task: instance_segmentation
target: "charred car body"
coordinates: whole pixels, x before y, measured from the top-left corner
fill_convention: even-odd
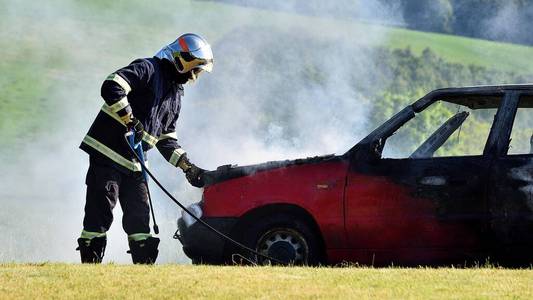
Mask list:
[[[518,108],[533,108],[533,85],[505,85],[441,89],[433,91],[402,110],[372,132],[343,155],[331,155],[298,160],[273,162],[243,167],[223,166],[207,174],[202,201],[191,206],[196,215],[218,229],[259,252],[286,262],[306,264],[353,262],[370,265],[433,265],[493,261],[503,264],[533,264],[533,154],[527,153],[512,155],[508,153],[512,128]],[[481,153],[477,155],[435,157],[435,153],[468,117],[468,112],[460,112],[450,118],[409,156],[404,158],[383,158],[383,149],[389,138],[418,114],[440,101],[473,110],[493,109],[495,115]],[[186,254],[195,262],[218,264],[230,263],[232,254],[237,253],[262,261],[261,257],[254,257],[222,239],[184,214],[178,221],[178,235]]]

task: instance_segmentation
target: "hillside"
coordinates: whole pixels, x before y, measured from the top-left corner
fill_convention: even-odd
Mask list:
[[[198,0],[203,1],[221,2],[248,7],[254,7],[305,15],[340,18],[352,20],[366,20],[374,23],[385,24],[429,32],[435,32],[529,45],[533,45],[533,40],[529,32],[533,11],[533,6],[531,2],[526,0],[404,0],[339,0],[332,2],[326,2],[318,0],[297,1],[277,0],[271,0],[267,2],[260,0]]]
[[[183,3],[179,10],[166,10],[170,2],[154,6],[142,1],[108,3],[103,1],[69,3],[61,6],[61,1],[51,1],[47,2],[51,8],[62,6],[59,12],[40,11],[35,8],[22,9],[16,5],[1,12],[0,46],[3,50],[3,58],[0,64],[0,72],[7,75],[0,78],[0,104],[0,137],[9,140],[18,139],[22,133],[38,131],[43,117],[57,116],[51,106],[60,105],[57,94],[73,86],[77,92],[97,98],[99,81],[114,68],[129,61],[136,56],[144,56],[154,52],[178,32],[191,31],[204,33],[217,49],[217,45],[241,28],[250,28],[249,34],[253,34],[253,29],[285,32],[288,28],[295,31],[315,32],[319,36],[330,35],[332,40],[337,39],[354,47],[385,47],[389,49],[411,49],[414,55],[420,55],[424,49],[429,48],[439,57],[449,62],[520,74],[533,74],[533,48],[529,47],[453,36],[371,25],[352,21],[337,21],[330,18],[312,17],[209,2],[188,1]],[[218,51],[217,62],[238,58],[223,57]],[[87,93],[79,91],[83,86],[92,89]],[[282,45],[287,51],[291,52],[291,45]],[[84,77],[82,87],[77,77]],[[128,8],[128,15],[120,14]],[[241,47],[247,47],[243,39]],[[299,48],[303,45],[292,45]]]

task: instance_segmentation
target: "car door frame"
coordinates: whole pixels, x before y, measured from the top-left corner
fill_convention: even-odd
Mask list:
[[[350,171],[362,167],[371,167],[382,161],[381,154],[387,138],[388,138],[401,127],[414,118],[416,114],[421,112],[438,100],[439,97],[447,95],[444,93],[430,93],[413,104],[408,106],[379,127],[359,143],[350,150],[347,154],[350,159]],[[484,167],[487,172],[487,178],[482,180],[485,186],[488,182],[488,173],[493,157],[505,147],[505,143],[501,143],[501,136],[507,134],[507,129],[506,125],[510,114],[513,111],[508,109],[512,98],[516,96],[514,91],[508,91],[499,90],[488,93],[479,92],[475,94],[480,96],[489,95],[501,97],[500,104],[498,108],[487,139],[483,152],[479,157],[482,158]],[[483,210],[488,211],[486,203],[487,198],[486,193],[482,196],[483,200]],[[345,229],[348,241],[348,226],[347,213],[345,210]],[[487,220],[479,221],[484,223],[483,227],[488,227],[488,216],[482,216]],[[482,240],[483,244],[487,243],[487,240]],[[461,158],[468,158],[464,156],[460,156]],[[345,208],[347,206],[345,197]],[[447,158],[453,160],[453,158]]]
[[[524,183],[521,179],[514,178],[513,170],[529,171],[529,175],[533,174],[532,168],[533,153],[509,155],[508,153],[512,131],[515,123],[516,114],[520,105],[521,97],[526,96],[533,97],[533,91],[512,91],[502,106],[506,109],[501,112],[505,115],[500,118],[500,134],[494,138],[499,140],[499,143],[494,142],[494,157],[490,173],[490,188],[488,201],[491,217],[490,228],[493,235],[493,254],[496,260],[503,264],[517,265],[530,263],[533,259],[533,207],[528,206],[528,198],[522,194],[521,188]]]

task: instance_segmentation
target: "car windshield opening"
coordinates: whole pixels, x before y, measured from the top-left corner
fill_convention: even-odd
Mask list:
[[[473,109],[466,106],[446,101],[437,101],[418,114],[387,139],[383,152],[382,158],[424,158],[454,156],[465,156],[482,155],[497,108]]]

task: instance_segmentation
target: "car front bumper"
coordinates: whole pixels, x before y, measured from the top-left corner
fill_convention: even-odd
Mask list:
[[[198,222],[195,222],[191,225],[187,227],[182,217],[178,221],[178,230],[175,237],[182,243],[184,252],[188,257],[192,259],[193,263],[220,264],[225,263],[226,259],[224,256],[224,252],[226,241],[217,234]],[[202,217],[201,219],[219,231],[227,235],[231,232],[238,219],[239,218],[223,217]]]

